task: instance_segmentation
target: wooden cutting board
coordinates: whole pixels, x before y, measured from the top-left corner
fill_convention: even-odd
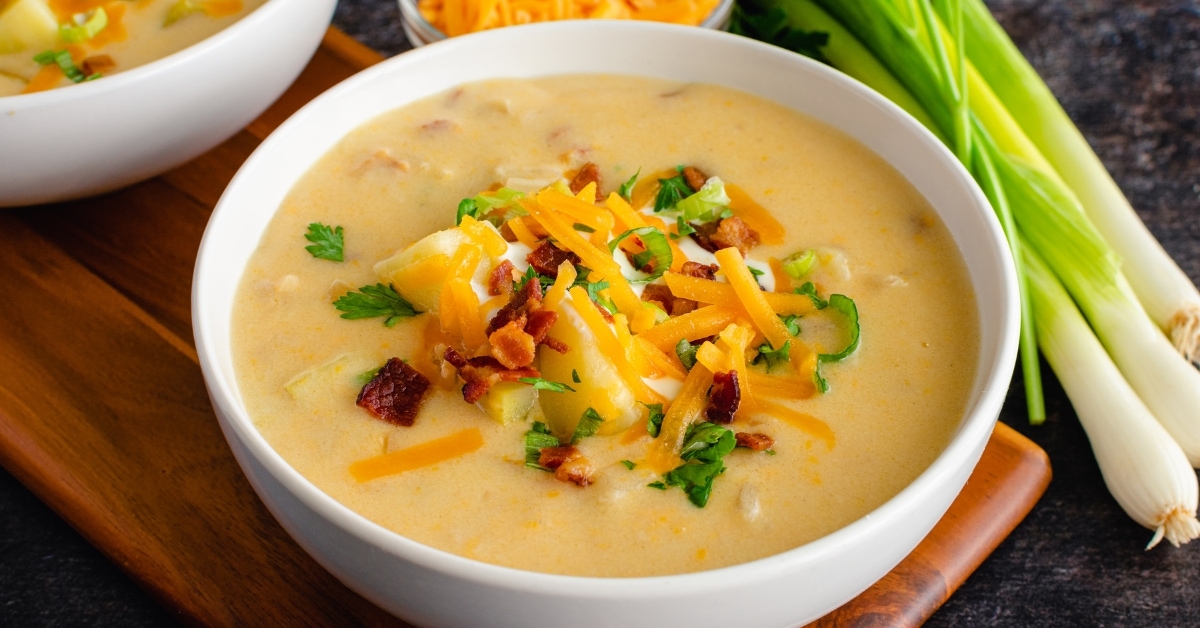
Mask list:
[[[267,134],[308,100],[381,57],[333,29],[305,71],[284,96],[244,131],[187,165],[152,180],[103,197],[45,207],[1,211],[0,286],[4,286],[5,304],[0,310],[0,462],[159,601],[187,623],[210,625],[395,625],[402,624],[339,583],[295,544],[258,500],[227,447],[208,402],[192,341],[190,314],[191,278],[196,251],[209,214],[235,171]],[[1043,450],[1001,423],[997,427],[976,471],[945,517],[917,549],[881,582],[816,624],[917,626],[932,614],[1030,510],[1049,482],[1050,468]]]

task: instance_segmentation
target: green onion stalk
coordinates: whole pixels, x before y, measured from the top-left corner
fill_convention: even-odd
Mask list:
[[[1024,132],[1078,197],[1083,208],[1107,241],[1123,259],[1123,269],[1140,301],[1153,320],[1168,333],[1178,351],[1190,361],[1200,359],[1200,292],[1147,229],[1092,149],[1032,66],[1026,60],[980,0],[962,0],[967,57],[1004,103]]]

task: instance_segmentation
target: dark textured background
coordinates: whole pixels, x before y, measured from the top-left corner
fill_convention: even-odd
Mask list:
[[[1200,132],[1200,2],[1119,2],[1115,0],[993,0],[989,5],[1062,102],[1159,240],[1194,281],[1200,281]],[[1143,552],[1151,533],[1130,521],[1108,495],[1077,419],[1052,375],[1047,380],[1048,421],[1038,428],[1025,427],[1019,374],[1001,418],[1041,445],[1050,455],[1056,474],[1044,498],[1016,531],[928,623],[933,626],[1200,626],[1200,542],[1178,549],[1166,546]],[[0,626],[58,625],[131,626],[170,625],[172,618],[5,471],[0,471]],[[334,24],[383,54],[395,55],[409,48],[399,27],[397,5],[389,0],[341,0]]]

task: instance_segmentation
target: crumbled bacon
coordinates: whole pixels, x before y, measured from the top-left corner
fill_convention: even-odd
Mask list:
[[[526,261],[540,274],[551,277],[557,277],[559,267],[563,261],[569,261],[574,265],[580,264],[581,260],[575,253],[563,250],[546,241],[542,243],[527,255]]]
[[[709,177],[696,167],[688,166],[683,169],[682,174],[688,186],[694,191],[699,191]]]
[[[535,345],[544,344],[561,353],[565,353],[570,349],[567,345],[548,336],[548,332],[557,320],[557,313],[549,310],[542,310],[541,301],[543,295],[540,283],[534,279],[527,281],[524,287],[511,295],[509,303],[500,309],[489,323],[486,333],[490,336],[498,330],[514,322],[518,323],[523,331],[531,337]]]
[[[562,445],[564,446],[546,447],[540,450],[538,464],[546,469],[555,470],[570,461],[582,457],[582,453],[574,445]]]
[[[531,368],[508,369],[492,356],[481,356],[468,359],[452,348],[447,347],[444,353],[444,359],[458,370],[458,375],[465,383],[463,387],[463,398],[469,403],[476,403],[493,384],[503,381],[512,382],[518,381],[523,377],[540,377],[540,373],[535,369]]]
[[[116,68],[116,64],[110,55],[94,55],[86,58],[82,61],[81,68],[83,74],[87,77],[112,71]]]
[[[601,183],[599,168],[593,162],[586,162],[580,169],[570,182],[569,187],[573,194],[577,194],[585,188],[590,183],[595,183],[595,199],[591,200],[594,202],[602,198],[600,187]]]
[[[536,356],[536,344],[532,336],[524,330],[526,321],[524,316],[510,322],[490,335],[489,340],[492,355],[506,368],[513,369],[530,366]]]
[[[706,416],[709,421],[714,423],[725,424],[731,423],[740,404],[740,388],[736,371],[714,373],[712,386],[710,390],[710,403],[706,410]]]
[[[489,294],[494,296],[503,295],[512,295],[514,286],[513,275],[515,268],[511,262],[507,260],[503,260],[500,264],[496,266],[490,274],[488,282]]]
[[[679,271],[683,275],[710,280],[715,280],[715,273],[719,270],[719,266],[715,264],[703,264],[691,261],[687,261],[682,264]]]
[[[716,222],[703,223],[695,226],[696,232],[690,235],[701,247],[711,252],[715,252],[723,248],[736,247],[744,256],[760,242],[758,234],[736,215]]]
[[[675,296],[668,286],[660,284],[647,284],[641,297],[643,301],[654,302],[665,312],[672,316],[678,316],[695,310],[698,306],[697,302],[684,298]]]
[[[564,463],[555,470],[555,478],[560,481],[567,482],[572,482],[581,487],[585,487],[593,483],[594,466],[586,457],[579,456]]]
[[[426,377],[399,358],[390,358],[371,381],[364,386],[355,403],[378,418],[402,426],[412,426],[430,383]]]
[[[737,432],[735,436],[737,446],[748,448],[754,451],[762,451],[770,449],[774,444],[774,439],[767,434],[759,433]]]

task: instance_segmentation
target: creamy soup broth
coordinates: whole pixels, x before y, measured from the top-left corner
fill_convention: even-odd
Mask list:
[[[235,307],[233,347],[241,394],[261,434],[287,461],[319,488],[371,521],[435,548],[489,563],[542,572],[594,576],[642,576],[691,572],[754,560],[802,545],[862,517],[904,488],[943,451],[964,412],[976,369],[979,324],[965,266],[947,230],[917,192],[880,158],[840,132],[772,102],[721,87],[617,76],[572,76],[476,83],[422,100],[374,119],[345,138],[300,180],[280,208],[246,270]],[[731,452],[705,509],[691,505],[682,491],[646,488],[658,477],[640,467],[628,471],[619,461],[642,457],[649,437],[627,445],[620,436],[590,438],[580,446],[598,465],[595,483],[583,489],[523,465],[525,421],[503,427],[463,401],[457,389],[431,394],[413,427],[398,427],[372,417],[353,404],[360,384],[346,378],[294,394],[284,388],[299,373],[343,355],[346,371],[367,371],[393,356],[411,359],[420,346],[427,315],[386,328],[378,320],[340,320],[330,301],[349,288],[376,283],[372,265],[433,231],[453,226],[457,202],[510,177],[556,177],[586,160],[602,166],[605,194],[640,169],[645,174],[687,162],[735,183],[775,214],[786,230],[786,245],[757,247],[749,256],[763,260],[819,245],[844,251],[847,272],[827,271],[821,289],[855,299],[863,325],[861,348],[847,360],[822,368],[832,388],[824,395],[787,404],[825,422],[835,435],[832,443],[783,421],[761,416],[731,427],[767,432],[775,439],[774,457],[742,449]],[[358,483],[347,471],[353,462],[443,436],[465,426],[481,428],[486,445],[474,453],[429,467]],[[316,260],[304,250],[306,225],[315,221],[346,228],[346,263]]]
[[[62,24],[72,23],[73,14],[86,14],[99,8],[107,9],[108,25],[91,40],[69,45],[60,39],[39,47],[7,52],[0,47],[0,96],[14,95],[29,91],[31,83],[42,68],[32,57],[47,50],[71,50],[77,66],[82,67],[84,59],[106,56],[113,64],[101,66],[101,78],[141,66],[186,48],[224,29],[263,4],[266,0],[197,0],[193,3],[198,9],[168,25],[164,25],[173,8],[180,4],[180,0],[46,0],[46,4]],[[60,76],[49,87],[60,87],[74,84],[65,77]]]

